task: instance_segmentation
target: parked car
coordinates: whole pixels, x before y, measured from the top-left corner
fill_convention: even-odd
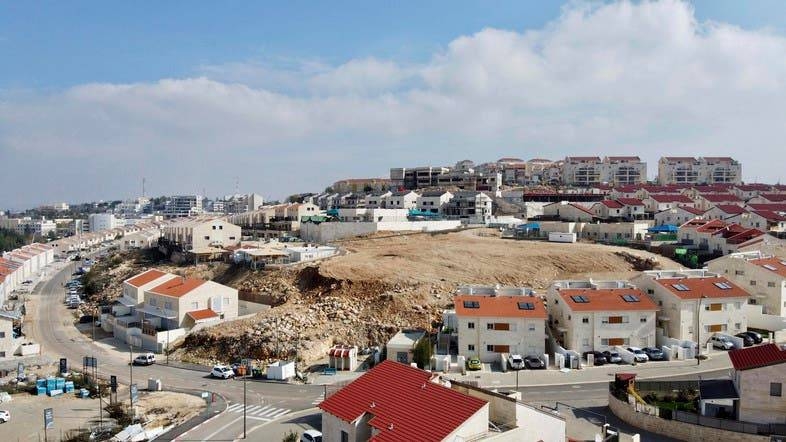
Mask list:
[[[10,415],[10,411],[6,410],[0,410],[0,423],[5,423],[9,421],[11,416]]]
[[[34,282],[31,280],[26,280],[21,283],[23,284],[31,284]]]
[[[734,348],[734,344],[729,337],[721,335],[715,335],[711,337],[710,341],[714,349],[715,348],[726,350],[730,350]]]
[[[467,361],[466,363],[467,369],[472,370],[481,370],[482,368],[482,364],[479,358],[477,357],[470,357]]]
[[[93,322],[96,318],[92,315],[84,315],[80,317],[79,322],[79,323],[84,324],[88,324]]]
[[[145,365],[143,366],[151,365],[155,363],[155,355],[152,353],[147,353],[145,354],[138,355],[134,360],[133,363],[135,365]]]
[[[645,347],[641,349],[648,357],[649,361],[661,361],[665,359],[665,356],[662,350],[656,347]]]
[[[225,379],[233,378],[235,375],[234,371],[230,367],[223,365],[215,365],[209,374],[213,377]]]
[[[525,367],[528,369],[544,369],[546,368],[543,360],[536,356],[527,356],[524,360]]]
[[[636,362],[647,362],[649,359],[648,355],[640,348],[636,347],[629,347],[626,349],[632,353],[633,353],[635,363]]]
[[[734,336],[740,338],[743,340],[744,347],[748,347],[754,345],[755,341],[753,337],[752,336],[748,334],[743,332],[744,333],[739,333]]]
[[[593,360],[593,364],[596,365],[604,365],[608,362],[602,352],[598,351],[588,351],[583,354],[583,357],[588,360],[588,355],[592,354],[594,358]]]
[[[622,358],[621,357],[618,352],[614,351],[604,351],[603,354],[606,359],[607,362],[610,363],[618,364],[623,362]]]
[[[307,430],[301,435],[300,442],[322,442],[322,433],[319,431],[311,429],[312,430]]]
[[[763,339],[762,335],[757,332],[748,330],[749,331],[743,332],[753,338],[755,344],[759,344],[762,343]]]
[[[511,369],[516,370],[520,370],[524,368],[525,368],[524,360],[521,355],[516,354],[510,356],[508,362]]]

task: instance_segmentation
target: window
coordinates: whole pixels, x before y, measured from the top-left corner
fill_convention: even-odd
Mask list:
[[[475,345],[473,344],[469,344],[468,347],[468,351],[475,351]]]
[[[217,226],[213,225],[212,228],[214,230],[216,230]]]
[[[603,318],[602,323],[607,324],[616,324],[627,323],[629,322],[627,317],[621,316],[611,316]]]
[[[622,299],[626,302],[640,302],[640,301],[639,297],[633,294],[624,294],[626,295],[622,295]]]
[[[492,324],[487,324],[493,326],[489,329],[500,331],[509,331],[510,329],[510,324],[508,323],[494,323]]]
[[[157,299],[155,298],[151,298],[149,302],[150,305],[153,306],[157,306]]]
[[[629,339],[625,338],[605,338],[601,339],[601,344],[605,346],[607,346],[628,345],[629,341]]]
[[[480,307],[478,301],[469,301],[465,300],[464,302],[463,300],[463,307],[469,309],[477,309]]]
[[[690,288],[683,284],[672,284],[672,287],[677,290],[680,291],[690,291]]]
[[[708,325],[703,328],[705,328],[705,332],[722,332],[727,330],[727,325],[725,324],[715,324],[713,325]]]
[[[779,397],[783,396],[782,395],[782,383],[777,382],[773,382],[771,383],[770,384],[770,396]]]
[[[741,323],[737,322],[739,323],[735,323],[734,326],[735,330],[740,330],[741,328]]]
[[[518,302],[518,309],[521,310],[534,310],[534,303],[528,302]]]
[[[647,293],[651,295],[654,294],[654,290],[652,289],[647,289]]]
[[[474,322],[469,322],[467,323],[468,329],[474,329],[475,327],[475,326]]]
[[[219,230],[223,230],[223,225],[220,225],[218,226]]]
[[[529,324],[528,329],[531,332],[535,331],[536,328],[534,324]]]
[[[776,283],[771,281],[767,283],[767,286],[771,288],[772,288],[776,287]]]
[[[743,275],[745,274],[744,270],[735,270],[735,275]]]
[[[582,323],[587,324],[589,323],[589,317],[583,317],[582,319]]]
[[[736,309],[740,309],[742,304],[740,303],[742,302],[735,302],[734,304],[734,308]]]
[[[487,323],[487,330],[494,330],[494,325],[496,324],[492,323]]]
[[[752,286],[756,286],[757,283],[756,280],[750,280],[749,285]]]
[[[640,323],[646,323],[647,321],[647,317],[640,317]]]
[[[230,236],[229,239],[231,240],[235,240],[236,237],[234,236]]]
[[[340,438],[340,442],[349,442],[349,439],[347,431],[341,430]]]
[[[0,351],[0,357],[6,357],[6,352],[4,351]]]
[[[586,296],[580,295],[574,295],[569,297],[576,303],[587,303],[590,301],[589,300]]]
[[[228,306],[229,305],[231,304],[231,299],[229,297],[225,297],[223,300],[223,304]]]
[[[171,302],[165,302],[164,305],[164,309],[170,310],[172,307],[172,306]]]
[[[494,345],[487,345],[487,351],[492,352],[494,351]]]
[[[209,240],[210,238],[210,236],[204,236],[204,240]]]
[[[191,304],[191,308],[195,310],[197,310],[199,308],[199,304],[198,301],[196,302],[192,302]]]

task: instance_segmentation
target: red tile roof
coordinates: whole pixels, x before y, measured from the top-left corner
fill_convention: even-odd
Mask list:
[[[656,311],[660,309],[652,300],[637,289],[629,288],[601,289],[559,289],[558,292],[565,303],[573,311]],[[626,295],[634,295],[639,301],[637,302],[628,302],[622,297]],[[584,296],[589,302],[576,302],[576,296]]]
[[[773,211],[769,210],[763,210],[759,211],[754,211],[753,213],[760,216],[768,221],[772,221],[779,222],[786,221],[786,217],[783,216]]]
[[[612,200],[604,200],[600,202],[600,203],[609,208],[615,209],[616,208],[620,208],[624,207],[623,204],[619,203],[618,201]]]
[[[786,202],[786,194],[761,194],[759,196],[771,202],[776,203]]]
[[[744,184],[736,185],[733,187],[742,191],[764,191],[769,190],[772,188],[770,185],[761,183],[752,183],[748,184]]]
[[[644,206],[644,205],[643,201],[637,198],[618,198],[617,201],[622,204],[628,206]]]
[[[763,367],[773,365],[786,363],[786,350],[781,349],[777,344],[770,343],[763,345],[746,348],[732,350],[728,354],[735,369],[740,371]]]
[[[687,161],[693,162],[697,161],[697,159],[693,157],[676,157],[670,156],[668,157],[663,157],[662,160],[664,160],[668,162]]]
[[[769,257],[767,258],[755,259],[748,261],[751,263],[771,271],[783,277],[786,277],[786,260],[781,259],[774,257]]]
[[[127,283],[137,288],[149,283],[163,276],[167,275],[167,273],[154,269],[150,269],[125,281]]]
[[[679,228],[685,227],[686,228],[695,228],[697,232],[711,233],[722,229],[728,225],[720,220],[707,220],[695,219],[688,222]]]
[[[698,299],[702,297],[713,298],[749,298],[749,293],[730,281],[723,277],[716,277],[675,278],[666,278],[656,279],[655,281],[676,296],[684,300]],[[731,288],[723,289],[715,284],[726,284]],[[679,290],[674,285],[681,285],[687,288],[687,290]]]
[[[786,212],[786,203],[753,203],[746,206],[754,211],[763,210],[770,210],[776,212]]]
[[[524,317],[531,318],[546,319],[547,315],[544,304],[540,298],[532,296],[490,296],[468,295],[460,295],[454,297],[455,308],[457,316],[478,317]],[[518,303],[532,303],[533,310],[518,309]],[[479,308],[468,308],[463,305],[465,301],[478,303]]]
[[[593,161],[599,162],[601,161],[600,157],[594,156],[596,157],[588,156],[571,156],[573,157],[568,157],[567,156],[566,161],[584,161],[582,162]]]
[[[173,297],[180,297],[185,295],[206,282],[207,281],[201,279],[176,277],[162,284],[161,284],[150,290],[153,293]]]
[[[606,157],[611,161],[641,161],[639,156],[610,156]]]
[[[198,310],[187,312],[187,315],[191,317],[192,319],[196,321],[219,317],[219,314],[211,309],[201,309],[203,310]]]
[[[738,205],[730,204],[719,204],[714,206],[714,207],[723,212],[727,214],[736,215],[747,212],[744,208]]]
[[[693,200],[685,195],[681,194],[651,194],[650,197],[657,202],[664,203],[670,203],[668,202],[678,203],[693,204]]]
[[[432,374],[428,372],[396,362],[386,360],[320,403],[319,408],[328,413],[346,422],[354,422],[367,413],[373,417],[367,423],[378,431],[373,441],[442,441],[485,406],[488,402],[458,392],[444,386],[431,382]]]
[[[735,195],[726,193],[704,193],[699,196],[703,198],[709,202],[715,203],[730,202],[743,202],[740,198]]]
[[[705,211],[700,209],[689,206],[678,206],[678,208],[679,208],[695,215],[702,215],[706,212]]]

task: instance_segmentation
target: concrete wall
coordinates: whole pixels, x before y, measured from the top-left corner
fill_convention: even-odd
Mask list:
[[[8,318],[0,318],[0,334],[3,334],[0,338],[0,358],[5,357],[7,358],[13,356],[19,344],[13,338],[13,321]]]
[[[786,317],[775,315],[762,314],[762,305],[754,305],[746,304],[744,307],[744,312],[748,319],[748,327],[752,328],[756,328],[773,331],[783,330],[786,329]]]
[[[721,441],[769,442],[769,437],[729,431],[671,420],[663,419],[643,413],[639,413],[629,404],[620,400],[609,393],[608,397],[609,407],[616,416],[628,424],[648,431],[681,440],[690,441],[710,440]]]
[[[381,231],[438,231],[455,229],[461,226],[461,222],[457,220],[452,221],[411,221],[389,222],[328,222],[319,224],[309,223],[304,223],[301,227],[300,235],[303,240],[308,242],[325,243],[346,238],[374,233]]]

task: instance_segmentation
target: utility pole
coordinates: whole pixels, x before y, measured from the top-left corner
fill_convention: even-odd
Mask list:
[[[97,385],[98,394],[99,406],[99,430],[103,429],[102,428],[103,415],[102,410],[102,402],[101,389],[100,382],[98,382]]]
[[[243,439],[246,439],[246,415],[247,397],[246,382],[248,366],[246,366],[246,371],[243,377]]]

